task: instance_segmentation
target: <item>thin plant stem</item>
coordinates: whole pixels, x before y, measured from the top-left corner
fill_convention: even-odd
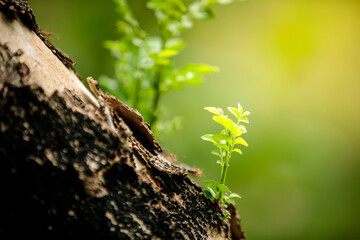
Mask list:
[[[136,78],[135,81],[134,99],[133,108],[135,109],[139,108],[138,107],[140,97],[139,95],[141,94],[139,94],[141,90],[140,88],[141,86],[141,82],[139,78]]]
[[[153,99],[152,110],[149,124],[155,126],[157,119],[157,111],[159,102],[161,95],[160,85],[161,83],[161,70],[159,69],[156,74],[154,83],[155,95]]]
[[[226,178],[227,172],[229,165],[229,161],[231,157],[231,154],[234,148],[235,144],[234,145],[236,137],[236,136],[229,133],[226,131],[227,134],[230,134],[230,135],[232,139],[232,144],[229,144],[229,150],[226,154],[225,158],[225,162],[223,166],[222,167],[220,183],[225,185]],[[237,129],[240,123],[240,117],[238,121],[237,120],[236,129]],[[223,196],[223,192],[220,192],[220,198],[221,200]]]
[[[158,117],[158,116],[157,112],[160,99],[162,95],[161,89],[162,77],[162,72],[163,70],[161,66],[158,66],[157,71],[155,75],[154,83],[153,86],[155,91],[154,95],[149,123],[151,124],[154,130]],[[164,49],[167,40],[165,26],[161,25],[159,27],[161,41],[160,44],[160,52]]]

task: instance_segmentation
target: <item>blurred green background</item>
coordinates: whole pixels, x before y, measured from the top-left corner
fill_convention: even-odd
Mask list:
[[[242,195],[243,199],[237,201],[237,207],[242,217],[242,225],[248,240],[298,240],[360,239],[360,110],[360,0],[248,0],[214,8],[216,15],[215,20],[195,22],[194,28],[184,34],[187,45],[176,61],[179,66],[189,63],[206,63],[220,67],[221,72],[207,76],[204,85],[197,87],[187,87],[182,91],[168,93],[163,100],[170,116],[183,116],[183,129],[169,136],[160,136],[161,144],[170,152],[176,154],[179,160],[204,170],[204,179],[217,179],[220,175],[215,156],[209,154],[212,145],[199,139],[201,135],[216,132],[221,128],[211,121],[210,114],[202,109],[207,106],[236,106],[237,101],[252,113],[249,117],[248,133],[243,137],[249,142],[249,148],[243,148],[243,156],[233,158],[229,170],[227,183],[233,191]],[[113,76],[113,59],[103,45],[103,41],[118,38],[115,28],[116,15],[113,1],[28,0],[42,29],[53,33],[52,42],[77,62],[76,69],[84,80],[88,75],[97,78],[101,75]],[[144,1],[132,1],[137,15],[144,27],[151,30],[153,19],[151,11],[143,10]]]

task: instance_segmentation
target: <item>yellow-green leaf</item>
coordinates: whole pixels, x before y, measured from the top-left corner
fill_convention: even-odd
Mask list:
[[[238,153],[242,155],[242,151],[240,149],[236,148],[232,150],[234,151],[232,152],[234,152]]]
[[[209,141],[215,144],[216,142],[213,137],[213,134],[206,134],[202,136],[201,135],[201,139],[206,140],[204,141]]]
[[[241,115],[243,113],[243,109],[241,105],[240,104],[239,102],[238,105],[238,109]]]
[[[215,149],[211,151],[211,154],[217,155],[217,156],[221,157],[221,153],[220,149]]]
[[[175,55],[179,52],[177,50],[169,49],[165,49],[161,51],[158,55],[159,58],[167,58]]]
[[[250,112],[248,111],[246,111],[241,115],[245,116],[250,115]]]
[[[209,107],[205,107],[204,110],[206,110],[210,112],[211,113],[218,115],[221,115],[219,114],[223,111],[222,110],[221,108]]]
[[[241,196],[235,193],[231,193],[229,196],[229,198],[243,198]]]
[[[240,144],[246,146],[248,146],[248,143],[242,138],[241,137],[237,137],[235,141],[235,144]]]
[[[247,123],[249,123],[249,121],[247,117],[246,116],[242,116],[240,121]]]
[[[237,109],[232,107],[228,107],[228,109],[238,120],[241,116],[241,112]]]
[[[236,132],[235,136],[237,137],[241,135],[242,135],[242,134],[247,132],[246,128],[242,125],[239,125],[238,127],[237,125]]]
[[[235,128],[236,124],[229,118],[225,116],[213,116],[213,120],[218,123],[222,125],[222,126],[233,134],[236,134],[236,130]]]
[[[169,39],[166,43],[165,47],[167,48],[165,49],[169,49],[179,51],[184,47],[185,43],[184,41],[179,38],[171,38],[173,39]]]

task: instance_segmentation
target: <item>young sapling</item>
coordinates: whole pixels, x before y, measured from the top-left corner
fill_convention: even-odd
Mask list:
[[[232,107],[228,107],[228,110],[236,117],[236,121],[234,121],[225,114],[221,108],[209,107],[203,108],[213,114],[212,118],[215,122],[219,123],[223,128],[219,134],[207,134],[200,137],[204,140],[213,143],[216,148],[211,153],[219,157],[217,162],[221,167],[220,183],[214,180],[208,180],[203,182],[207,187],[203,191],[210,200],[217,199],[224,205],[225,209],[228,207],[228,202],[235,205],[235,198],[241,198],[238,194],[232,193],[226,185],[225,186],[227,172],[229,167],[229,163],[233,152],[240,154],[243,152],[235,146],[238,145],[248,146],[247,142],[240,136],[247,132],[245,126],[241,125],[242,122],[249,123],[247,116],[251,113],[247,111],[244,112],[239,102],[237,108]],[[227,210],[223,219],[230,218],[230,214]]]

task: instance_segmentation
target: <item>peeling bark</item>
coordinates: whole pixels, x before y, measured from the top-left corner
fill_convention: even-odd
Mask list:
[[[51,45],[42,38],[31,9],[25,1],[8,1],[0,0],[0,187],[2,191],[0,203],[0,239],[14,239],[18,237],[42,237],[50,239],[58,239],[66,237],[78,237],[82,239],[244,239],[239,223],[239,218],[235,208],[231,209],[232,219],[223,221],[224,209],[218,201],[210,202],[202,192],[202,188],[191,179],[188,174],[200,175],[198,170],[185,167],[168,157],[154,137],[149,126],[138,112],[130,108],[111,95],[102,93],[95,80],[89,78],[90,85],[98,99],[94,98],[77,77],[72,68],[67,67],[70,63]]]

